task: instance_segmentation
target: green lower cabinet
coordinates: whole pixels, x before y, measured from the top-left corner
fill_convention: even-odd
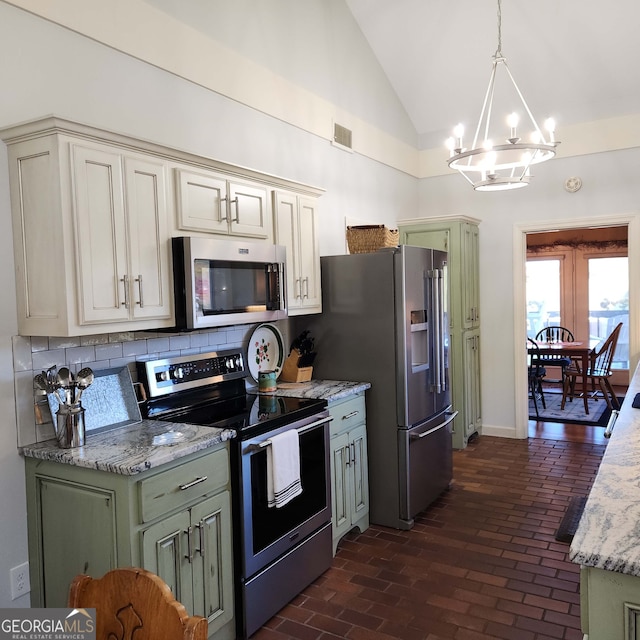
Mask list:
[[[332,526],[333,552],[335,556],[339,540],[347,533],[356,527],[361,533],[369,527],[369,503],[367,449],[367,437],[365,419],[365,403],[363,394],[359,394],[355,397],[335,404],[330,403],[329,410],[332,415],[330,449],[331,457],[332,499]]]
[[[141,566],[160,576],[191,615],[201,615],[209,619],[209,637],[224,640],[235,638],[232,531],[228,449],[221,445],[131,477],[25,457],[28,506],[28,526],[32,607],[66,607],[69,585],[75,576],[82,573],[97,577],[118,566]]]
[[[101,576],[115,566],[117,552],[115,543],[116,532],[115,498],[112,491],[88,486],[78,485],[52,478],[42,478],[39,485],[41,498],[42,554],[43,573],[47,579],[42,585],[47,607],[66,607],[69,585],[75,576],[82,573]]]
[[[231,620],[233,610],[225,604],[226,595],[233,592],[232,571],[232,555],[225,551],[231,548],[231,533],[229,493],[222,493],[153,525],[142,532],[143,566],[162,577],[177,597],[193,614],[208,617],[210,626],[219,626]]]
[[[581,567],[580,582],[580,604],[582,628],[585,640],[640,640],[640,577],[633,576],[591,567]]]

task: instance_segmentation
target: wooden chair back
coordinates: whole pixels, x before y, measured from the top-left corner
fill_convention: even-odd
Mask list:
[[[546,326],[537,333],[535,340],[539,342],[574,342],[574,337],[571,331],[565,327],[557,326]]]
[[[96,608],[96,640],[207,640],[208,622],[206,618],[199,616],[189,616],[184,606],[176,600],[167,584],[155,574],[140,568],[119,568],[108,572],[101,578],[97,579],[84,575],[76,576],[70,587],[68,606],[75,608]]]
[[[614,329],[604,342],[594,353],[591,357],[591,362],[589,375],[597,377],[607,377],[611,375],[611,368],[619,336],[623,323],[619,323]]]

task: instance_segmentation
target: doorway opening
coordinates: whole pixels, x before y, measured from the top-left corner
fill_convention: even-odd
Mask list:
[[[566,326],[578,340],[604,341],[618,323],[623,324],[613,362],[612,385],[626,385],[629,379],[629,294],[628,229],[626,225],[594,229],[586,228],[527,234],[526,279],[526,304],[527,336],[535,339],[541,330],[548,326]]]

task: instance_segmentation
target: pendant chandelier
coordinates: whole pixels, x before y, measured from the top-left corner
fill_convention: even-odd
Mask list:
[[[477,191],[493,191],[513,189],[527,186],[531,178],[530,167],[550,159],[555,155],[558,142],[554,139],[555,122],[550,118],[545,121],[545,129],[547,137],[543,134],[516,83],[508,67],[501,50],[502,41],[501,26],[501,0],[497,0],[498,36],[498,47],[493,57],[491,76],[471,148],[465,148],[463,143],[464,127],[459,123],[454,129],[454,136],[446,141],[450,153],[448,165],[459,172]],[[524,121],[530,130],[530,139],[526,141],[519,137],[518,127],[520,118],[518,112],[514,111],[507,117],[503,131],[499,136],[505,135],[504,143],[494,144],[491,136],[496,133],[491,127],[491,120],[498,70],[503,70],[512,86],[528,119]]]

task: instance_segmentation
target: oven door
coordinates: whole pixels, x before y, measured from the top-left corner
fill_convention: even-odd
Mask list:
[[[255,437],[239,442],[240,468],[239,487],[243,576],[246,580],[290,550],[331,520],[329,438],[329,425],[331,418],[326,410],[307,418]],[[269,437],[292,428],[297,429],[299,436],[302,493],[281,508],[267,506],[267,452]]]

